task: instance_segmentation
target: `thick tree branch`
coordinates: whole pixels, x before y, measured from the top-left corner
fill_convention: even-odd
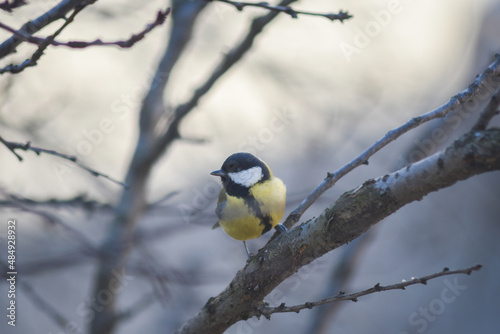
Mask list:
[[[436,109],[417,117],[412,118],[411,120],[397,128],[390,131],[383,137],[350,162],[333,173],[328,173],[327,176],[319,186],[310,194],[306,198],[296,209],[289,214],[283,224],[289,229],[297,222],[303,214],[324,192],[332,187],[341,178],[356,168],[368,162],[368,159],[381,149],[404,134],[422,124],[435,119],[444,117],[454,110],[475,98],[486,89],[492,93],[497,89],[500,84],[500,55],[497,54],[493,63],[483,71],[471,85],[465,90],[451,98],[450,101]],[[480,98],[485,99],[484,94]]]
[[[316,13],[304,11],[296,10],[291,7],[284,5],[273,6],[266,2],[260,2],[256,3],[236,1],[226,0],[206,0],[209,1],[216,1],[226,3],[233,6],[240,11],[247,7],[255,7],[262,8],[273,11],[280,12],[290,15],[293,18],[298,18],[298,14],[304,15],[317,16],[324,17],[332,21],[339,20],[342,24],[345,19],[346,20],[354,17],[347,12],[340,10],[338,14],[328,13]]]
[[[372,226],[408,203],[421,199],[427,194],[450,186],[461,180],[483,173],[500,169],[500,129],[490,129],[485,131],[468,133],[456,141],[445,150],[402,169],[374,180],[368,180],[361,186],[344,194],[318,217],[277,236],[241,269],[226,289],[217,296],[210,299],[197,315],[188,321],[177,333],[184,334],[202,332],[208,334],[221,333],[234,323],[260,314],[259,310],[265,297],[282,282],[303,266],[358,237]]]
[[[126,184],[115,179],[92,168],[86,165],[79,161],[77,157],[60,153],[56,151],[32,146],[30,142],[28,142],[25,144],[15,142],[11,142],[6,140],[0,136],[0,143],[7,147],[18,159],[22,163],[23,159],[15,150],[30,151],[36,153],[39,157],[42,153],[46,154],[56,156],[63,159],[68,160],[74,163],[83,169],[89,172],[92,176],[105,178],[125,188],[127,188]]]
[[[291,306],[287,306],[283,303],[277,307],[270,307],[266,305],[259,308],[259,312],[269,320],[270,316],[275,313],[280,313],[293,312],[298,313],[304,309],[311,309],[318,306],[340,301],[350,301],[357,302],[359,297],[383,291],[398,290],[404,290],[408,286],[419,284],[426,285],[428,281],[439,277],[450,275],[463,274],[470,275],[473,271],[477,271],[481,269],[481,264],[464,269],[450,271],[449,268],[445,268],[440,272],[432,274],[419,278],[413,278],[408,281],[404,280],[400,283],[393,284],[384,286],[379,283],[375,284],[373,287],[354,293],[346,294],[341,290],[337,295],[314,302],[307,302],[303,304]]]

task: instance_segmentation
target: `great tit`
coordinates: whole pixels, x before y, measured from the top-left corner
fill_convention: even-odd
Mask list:
[[[247,240],[256,238],[274,228],[280,232],[286,231],[285,227],[279,223],[284,214],[286,199],[286,187],[280,179],[274,176],[267,164],[250,153],[235,153],[227,158],[220,169],[209,174],[221,177],[223,187],[219,194],[216,210],[216,214],[219,219],[214,228],[219,226],[232,238],[243,241],[248,257],[250,257],[246,243]]]

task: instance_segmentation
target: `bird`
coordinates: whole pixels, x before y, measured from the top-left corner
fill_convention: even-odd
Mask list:
[[[279,223],[285,213],[286,195],[286,187],[280,178],[275,177],[267,164],[252,154],[244,152],[231,154],[224,162],[220,170],[211,171],[210,175],[221,177],[222,187],[217,202],[216,213],[218,221],[212,228],[220,226],[222,230],[234,239],[243,241],[248,258],[251,257],[245,240],[257,238],[274,228],[280,233],[286,231],[285,226]]]

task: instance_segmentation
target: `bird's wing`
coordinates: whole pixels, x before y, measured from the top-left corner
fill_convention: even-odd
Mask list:
[[[220,193],[218,198],[217,205],[215,212],[218,218],[221,219],[224,208],[227,202],[227,197],[226,193],[224,189],[221,189]],[[219,222],[216,222],[212,227],[212,229],[214,229],[220,226]]]

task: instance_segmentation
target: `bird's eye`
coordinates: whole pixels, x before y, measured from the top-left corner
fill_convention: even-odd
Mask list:
[[[230,165],[229,163],[228,170],[230,172],[238,172],[242,170],[238,163],[231,163]]]

